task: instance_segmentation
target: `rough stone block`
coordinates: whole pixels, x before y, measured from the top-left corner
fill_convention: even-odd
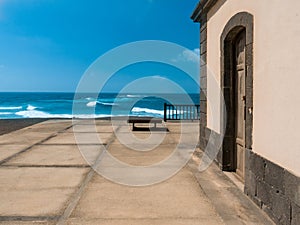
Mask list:
[[[204,140],[204,146],[203,150],[205,151],[207,147],[208,143],[208,142],[205,138]]]
[[[262,208],[262,201],[260,199],[255,196],[248,195],[253,202],[259,207]]]
[[[245,62],[246,60],[246,66],[250,66],[253,65],[253,46],[254,45],[250,44],[246,46],[246,57]]]
[[[300,223],[300,208],[299,206],[292,203],[291,205],[292,207],[292,214],[291,225],[299,225]]]
[[[262,204],[262,208],[277,224],[288,225],[290,224],[290,213],[291,209],[290,206],[290,202],[285,196],[272,186],[268,184],[264,181],[258,181],[257,184],[257,198],[261,200]]]
[[[206,141],[204,137],[200,137],[200,149],[204,151],[206,147]]]
[[[261,180],[260,179],[257,183],[257,197],[262,201],[263,205],[267,206],[271,211],[272,208],[271,200],[271,195],[272,187],[265,182]]]
[[[207,84],[207,77],[200,77],[200,83],[202,87],[202,84]]]
[[[201,66],[200,67],[200,77],[207,77],[207,65],[206,64]],[[208,87],[207,86],[207,84],[201,84],[201,89],[204,88]]]
[[[288,198],[294,203],[300,207],[300,178],[292,174],[288,171],[285,170],[284,173],[284,183],[285,193]]]
[[[207,118],[206,113],[201,113],[200,111],[200,126],[205,127],[206,127],[207,122]],[[201,130],[200,131],[201,133]]]
[[[265,175],[265,179],[266,183],[267,183],[275,188],[277,192],[278,191],[284,194],[284,169],[281,167],[267,160],[266,159]]]
[[[201,123],[200,126],[200,136],[204,138],[205,138],[205,128],[206,126],[202,124],[204,123]],[[201,113],[201,115],[202,115],[202,114]]]
[[[201,113],[200,111],[200,123],[206,126],[207,122],[207,117],[205,113]]]
[[[246,45],[250,45],[252,44],[253,46],[253,35],[254,37],[253,33],[253,17],[252,15],[248,17],[246,24],[247,28],[246,37]],[[252,18],[250,18],[251,16]]]
[[[205,65],[207,62],[207,54],[205,53],[201,55],[200,58],[200,65]]]
[[[263,158],[256,154],[252,152],[250,152],[249,162],[250,168],[249,168],[258,178],[263,179],[264,177],[265,164],[265,160]]]
[[[202,87],[201,89],[201,93],[202,91],[204,95],[207,96],[207,88]]]
[[[207,112],[207,101],[200,101],[200,112],[206,114]]]
[[[200,35],[200,43],[202,43],[207,40],[207,28],[205,28],[201,30]]]
[[[207,52],[207,41],[203,41],[200,45],[200,53],[201,55]]]
[[[252,65],[248,65],[247,67],[246,65],[246,88],[253,88],[253,67]]]
[[[245,191],[247,195],[254,197],[257,195],[257,181],[255,175],[250,171],[246,170],[245,173]]]
[[[207,23],[208,22],[204,21],[200,24],[200,32],[201,32],[205,29],[207,29]]]
[[[247,87],[246,90],[246,97],[247,95],[246,100],[246,105],[247,109],[249,107],[253,107],[253,88],[251,87]]]
[[[252,149],[252,135],[253,131],[252,133],[253,128],[252,123],[253,125],[253,116],[248,112],[250,111],[247,111],[246,120],[246,129],[245,127],[246,131],[245,130],[246,134],[246,138],[245,140],[246,148],[251,149]]]
[[[277,218],[273,213],[273,211],[269,208],[271,207],[264,205],[262,202],[262,207],[261,207],[264,212],[277,224],[280,225],[280,224]]]
[[[279,224],[285,225],[289,225],[290,223],[290,216],[291,218],[290,211],[290,203],[286,197],[277,192],[273,190],[270,191],[271,197],[272,211],[277,220],[278,220]]]
[[[201,88],[200,95],[200,101],[207,101],[207,95],[206,90],[202,89]]]
[[[251,155],[250,157],[251,151],[252,150],[246,149],[245,150],[245,170],[246,172],[250,170],[250,159]]]

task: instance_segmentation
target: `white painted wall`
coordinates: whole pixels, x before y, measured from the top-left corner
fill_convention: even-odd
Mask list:
[[[220,132],[220,103],[219,90],[216,90],[215,81],[220,85],[220,37],[225,26],[228,20],[237,13],[244,11],[251,13],[254,17],[254,98],[253,151],[266,158],[278,164],[299,176],[300,174],[300,0],[287,0],[289,1],[275,0],[270,1],[264,0],[232,0],[222,1],[212,9],[208,15],[207,52],[208,78],[208,127],[216,132]]]

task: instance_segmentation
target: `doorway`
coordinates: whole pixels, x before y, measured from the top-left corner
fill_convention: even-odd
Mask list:
[[[235,113],[234,126],[235,130],[234,135],[234,141],[235,139],[234,148],[234,156],[236,175],[244,181],[245,165],[245,135],[246,105],[245,74],[246,76],[245,67],[245,45],[246,41],[245,30],[242,30],[236,37],[233,44],[233,52],[234,60],[233,58],[234,66],[233,76],[234,92],[234,115]]]
[[[224,28],[220,38],[221,56],[221,84],[225,105],[222,109],[224,121],[226,127],[221,151],[218,157],[218,161],[223,171],[230,171],[235,173],[244,183],[248,176],[246,165],[249,160],[249,156],[252,149],[253,115],[253,16],[247,12],[239,12],[228,21]]]

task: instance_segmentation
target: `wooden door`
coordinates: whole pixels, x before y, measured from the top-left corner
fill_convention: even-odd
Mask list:
[[[235,66],[236,64],[235,73],[235,109],[236,107],[235,114],[235,139],[236,141],[235,146],[236,152],[235,150],[236,160],[236,173],[243,181],[244,177],[245,157],[245,99],[246,95],[245,90],[245,38],[245,32],[241,32],[237,37],[235,43]]]

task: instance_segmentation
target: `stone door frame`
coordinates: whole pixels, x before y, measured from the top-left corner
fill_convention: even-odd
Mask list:
[[[235,38],[241,31],[245,30],[246,36],[245,58],[246,90],[246,106],[245,137],[245,146],[246,150],[252,150],[253,113],[253,16],[246,12],[240,12],[235,15],[228,21],[223,30],[220,41],[221,41],[221,87],[224,96],[226,109],[222,109],[226,114],[226,129],[222,146],[221,153],[220,151],[222,161],[220,163],[223,171],[235,171],[236,165],[234,151],[235,139],[234,141],[235,133],[235,117],[234,86],[233,82],[234,72],[233,51],[232,51]],[[247,157],[245,159],[246,162]]]

